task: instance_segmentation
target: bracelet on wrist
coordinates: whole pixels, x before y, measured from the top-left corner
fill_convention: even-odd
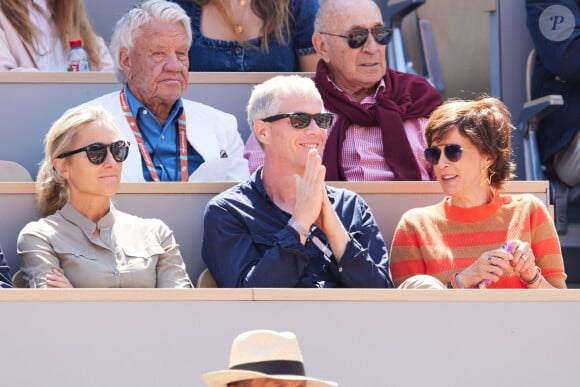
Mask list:
[[[308,239],[310,236],[310,232],[305,228],[297,222],[292,218],[290,218],[287,224],[297,232],[303,236]]]
[[[530,280],[526,280],[524,279],[520,276],[521,281],[527,286],[531,285],[538,281],[541,277],[541,269],[537,266],[535,266],[535,275]]]
[[[538,280],[537,280],[535,285],[533,284],[531,284],[535,286],[530,286],[527,288],[531,289],[535,289],[539,288],[540,284],[541,284],[544,277],[540,276]]]
[[[464,287],[458,280],[458,275],[461,273],[457,273],[453,275],[450,281],[448,281],[447,286],[450,289],[456,288],[457,289],[463,289]]]
[[[455,281],[456,285],[457,283],[458,288],[463,289],[464,289],[464,287],[462,283],[460,282],[458,277],[460,273],[456,273],[454,277]]]

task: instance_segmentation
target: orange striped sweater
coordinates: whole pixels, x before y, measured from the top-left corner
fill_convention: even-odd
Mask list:
[[[530,243],[536,259],[536,265],[540,267],[545,278],[554,286],[564,287],[566,276],[558,237],[552,220],[543,203],[533,195],[503,195],[495,194],[490,203],[475,208],[462,208],[451,205],[449,196],[436,205],[408,210],[402,217],[395,231],[391,248],[391,271],[395,286],[399,286],[405,279],[417,274],[430,274],[446,284],[456,272],[457,273],[471,265],[483,252],[499,248],[509,240],[517,239]],[[522,288],[526,287],[513,271],[508,273],[497,282],[491,284],[489,288]]]

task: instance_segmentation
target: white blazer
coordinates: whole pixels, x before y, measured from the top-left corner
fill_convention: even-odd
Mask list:
[[[189,177],[189,181],[246,181],[249,177],[249,172],[247,160],[243,158],[243,142],[237,128],[237,120],[234,116],[203,104],[185,99],[182,100],[186,115],[186,128],[188,143],[203,157],[204,161]],[[122,182],[144,182],[141,157],[137,144],[120,104],[120,92],[114,92],[97,98],[76,107],[91,106],[102,106],[112,115],[124,138],[131,143],[128,156],[123,165]]]

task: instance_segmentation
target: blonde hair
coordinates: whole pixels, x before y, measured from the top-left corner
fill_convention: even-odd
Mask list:
[[[247,105],[247,119],[250,127],[254,132],[254,124],[257,120],[261,120],[277,113],[282,102],[291,98],[296,98],[302,100],[310,98],[317,100],[323,105],[322,98],[312,79],[296,75],[279,75],[271,78],[260,84],[256,85],[253,89]],[[264,146],[256,134],[256,139],[263,150]]]
[[[119,137],[121,137],[118,129],[108,112],[103,107],[82,107],[65,114],[55,121],[45,136],[45,145],[44,158],[38,172],[36,188],[37,202],[42,216],[47,216],[52,214],[63,207],[69,199],[70,193],[68,183],[53,167],[53,161],[61,154],[70,150],[77,133],[89,124],[97,122],[114,130]],[[65,158],[64,162],[68,162]]]
[[[279,75],[271,78],[260,84],[256,85],[253,89],[247,105],[248,123],[252,129],[256,120],[260,120],[277,113],[278,108],[283,101],[293,97],[301,99],[312,98],[318,101],[323,105],[322,98],[312,79],[296,75]]]
[[[85,8],[83,0],[47,0],[48,9],[50,10],[56,29],[57,37],[65,48],[69,46],[69,40],[78,38],[82,39],[83,47],[87,52],[89,56],[92,69],[100,69],[101,60],[99,48],[97,40],[97,35],[91,23]],[[39,32],[29,17],[29,7],[35,7],[34,3],[24,0],[2,0],[0,3],[0,8],[4,14],[6,16],[25,44],[31,47],[37,47],[34,43],[38,42]],[[39,56],[47,53],[43,53],[36,52]]]

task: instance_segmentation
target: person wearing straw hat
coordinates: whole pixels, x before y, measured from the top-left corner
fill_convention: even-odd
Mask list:
[[[306,376],[303,358],[295,334],[291,332],[278,332],[270,330],[251,330],[238,335],[233,341],[230,354],[229,369],[205,373],[202,378],[208,387],[267,387],[271,386],[282,387],[336,387],[338,383],[312,378]]]

